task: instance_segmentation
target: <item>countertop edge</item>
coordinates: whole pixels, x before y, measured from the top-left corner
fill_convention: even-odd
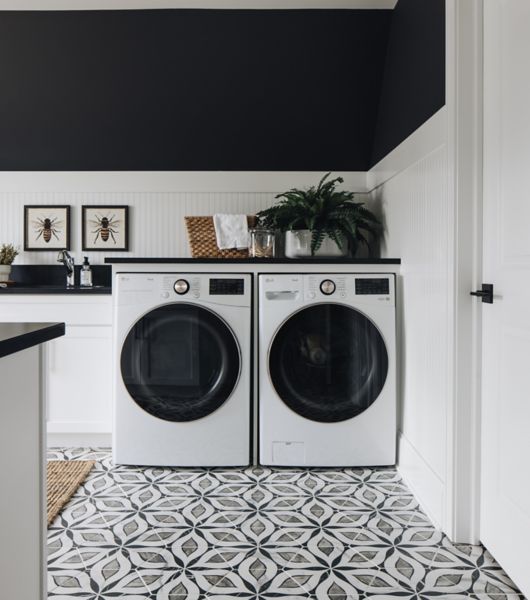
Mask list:
[[[112,287],[107,287],[99,289],[90,289],[86,290],[80,289],[69,290],[60,288],[56,288],[52,287],[48,288],[44,286],[34,287],[27,285],[23,285],[19,286],[15,285],[7,288],[0,288],[0,296],[5,295],[21,294],[30,295],[43,295],[80,296],[78,295],[91,296],[112,295]]]
[[[0,338],[0,358],[4,357],[52,340],[65,335],[65,323],[34,323],[30,324],[24,323],[0,323],[0,336],[2,333],[2,327],[6,325],[23,327],[29,325],[40,328],[30,331],[23,332],[17,335],[13,335],[4,339]]]

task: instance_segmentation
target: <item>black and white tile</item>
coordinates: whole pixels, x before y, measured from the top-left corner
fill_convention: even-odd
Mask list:
[[[279,599],[352,600],[463,599],[518,600],[524,598],[488,552],[481,546],[454,545],[438,530],[434,528],[394,469],[275,469],[256,467],[241,470],[114,467],[108,450],[74,449],[49,451],[49,459],[93,459],[98,461],[87,479],[49,529],[48,542],[49,600],[99,600],[117,598],[128,600]]]

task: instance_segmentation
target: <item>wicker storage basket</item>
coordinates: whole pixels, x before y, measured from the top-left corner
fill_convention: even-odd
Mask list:
[[[214,224],[212,216],[184,216],[192,258],[248,258],[248,249],[237,250],[233,249],[220,250],[217,246]],[[256,220],[255,216],[247,216],[248,227],[254,227]]]

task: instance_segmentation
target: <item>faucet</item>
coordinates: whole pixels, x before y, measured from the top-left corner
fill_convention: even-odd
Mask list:
[[[57,258],[57,262],[62,263],[65,267],[67,272],[66,277],[66,287],[73,287],[75,284],[75,280],[74,259],[66,249],[60,251]]]

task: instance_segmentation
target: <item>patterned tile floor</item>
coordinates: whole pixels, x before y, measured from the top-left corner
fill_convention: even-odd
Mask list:
[[[211,470],[113,467],[108,450],[76,449],[50,451],[50,459],[94,459],[98,461],[90,476],[49,529],[49,598],[56,600],[89,600],[119,598],[126,600],[278,599],[289,600],[301,598],[343,600],[376,598],[380,600],[444,598],[450,600],[475,598],[512,600],[524,598],[488,552],[480,546],[455,546],[432,525],[394,469],[289,469],[251,468],[244,470],[215,469]]]

